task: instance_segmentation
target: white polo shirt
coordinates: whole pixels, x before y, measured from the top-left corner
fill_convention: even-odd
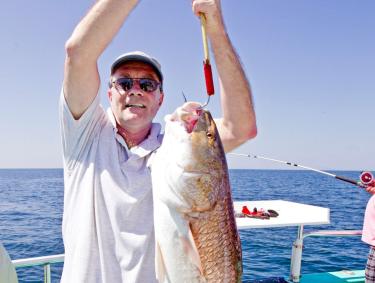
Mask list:
[[[160,124],[153,124],[150,134],[146,140],[136,147],[128,148],[122,137],[118,134],[114,117],[110,109],[106,113],[99,103],[99,94],[78,121],[74,119],[67,105],[62,92],[60,100],[60,114],[63,148],[64,170],[64,209],[62,229],[65,251],[65,262],[61,282],[65,283],[80,282],[106,282],[110,283],[121,282],[156,282],[154,262],[155,244],[154,236],[152,191],[150,171],[148,161],[152,152],[159,147],[162,139]]]

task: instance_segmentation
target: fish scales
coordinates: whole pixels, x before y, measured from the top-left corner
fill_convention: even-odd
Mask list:
[[[192,103],[186,103],[173,114],[166,117],[165,135],[162,146],[158,150],[154,157],[151,173],[153,184],[155,232],[156,244],[156,269],[159,282],[190,282],[241,282],[242,270],[242,261],[241,246],[235,220],[227,165],[224,152],[216,126],[209,112],[204,110],[197,110],[197,105]]]

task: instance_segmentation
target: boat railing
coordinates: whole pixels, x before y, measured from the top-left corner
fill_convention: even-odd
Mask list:
[[[302,255],[303,240],[308,237],[321,237],[354,236],[362,236],[362,230],[325,230],[309,232],[303,234],[303,230],[301,230],[301,234],[293,244],[291,263],[291,272],[290,279],[294,282],[300,282],[300,275]],[[44,266],[44,283],[51,283],[51,264],[60,263],[64,262],[64,254],[59,254],[57,255],[46,256],[12,260],[12,262],[15,268],[19,268],[37,266]]]
[[[15,268],[31,267],[36,266],[43,266],[44,268],[44,283],[50,283],[51,281],[51,264],[61,263],[64,262],[64,254],[56,254],[58,255],[45,256],[29,258],[22,259],[12,260],[12,262]]]
[[[316,231],[305,233],[303,236],[303,238],[305,238],[313,236],[322,236],[326,237],[333,236],[361,236],[362,234],[362,230],[319,230],[321,231]]]
[[[362,236],[362,230],[324,230],[316,231],[305,233],[303,233],[303,227],[300,226],[299,235],[293,244],[292,251],[291,263],[290,272],[290,279],[294,282],[300,282],[301,272],[302,252],[303,246],[303,240],[308,237],[326,237],[349,236]]]

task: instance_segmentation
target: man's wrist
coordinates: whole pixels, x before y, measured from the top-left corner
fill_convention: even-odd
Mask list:
[[[226,29],[223,18],[221,16],[217,16],[217,18],[214,18],[210,19],[211,21],[207,26],[207,32],[210,37],[226,37],[227,35]]]

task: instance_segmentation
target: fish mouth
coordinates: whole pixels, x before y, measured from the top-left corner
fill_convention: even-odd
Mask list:
[[[184,119],[184,123],[186,131],[190,134],[195,131],[199,123],[199,120],[203,118],[202,117],[204,113],[202,109],[195,109],[188,117]]]
[[[131,103],[127,104],[126,103],[125,108],[143,108],[143,109],[147,107],[143,104],[129,104]]]
[[[186,102],[184,105],[176,109],[176,111],[171,115],[170,116],[170,121],[179,121],[184,127],[187,133],[190,134],[195,131],[199,124],[202,119],[204,115],[205,111],[199,103],[195,102]]]
[[[205,129],[206,127],[207,119],[206,115],[207,111],[203,109],[197,109],[195,112],[195,118],[191,120],[189,124],[186,125],[186,128],[189,134],[190,133],[197,131],[201,131]]]

